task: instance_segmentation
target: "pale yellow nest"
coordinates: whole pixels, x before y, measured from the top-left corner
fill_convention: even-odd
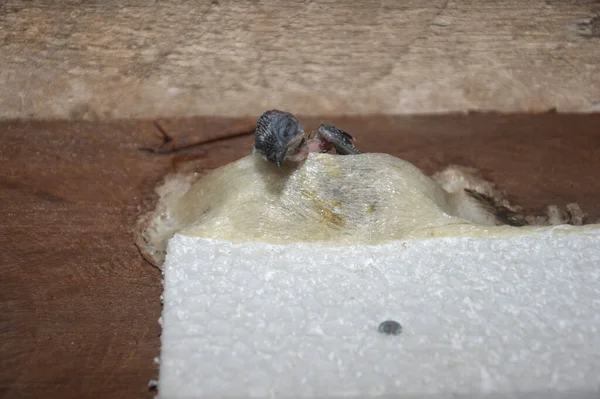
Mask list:
[[[138,245],[146,256],[156,264],[162,263],[168,241],[175,233],[234,241],[256,241],[274,243],[307,242],[320,242],[334,245],[377,244],[399,239],[456,235],[473,235],[508,234],[541,227],[518,228],[507,226],[498,226],[495,217],[464,191],[465,183],[445,185],[445,189],[410,163],[389,155],[372,153],[348,156],[311,153],[305,162],[299,165],[290,163],[279,169],[256,155],[251,155],[219,168],[192,184],[188,177],[177,177],[170,180],[160,189],[161,199],[155,211],[144,219],[138,238]]]

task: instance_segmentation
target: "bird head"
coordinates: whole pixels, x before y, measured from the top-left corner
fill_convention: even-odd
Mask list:
[[[303,127],[296,117],[290,113],[277,110],[270,110],[263,113],[258,120],[255,132],[255,139],[253,152],[259,154],[268,161],[280,167],[285,159],[294,154],[303,141],[304,135],[304,131]]]

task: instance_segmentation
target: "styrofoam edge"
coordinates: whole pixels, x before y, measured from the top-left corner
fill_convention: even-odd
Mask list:
[[[259,243],[265,245],[282,246],[291,244],[321,247],[341,247],[356,246],[373,247],[393,244],[395,242],[402,242],[414,240],[426,240],[456,237],[468,239],[498,239],[524,237],[524,238],[580,234],[587,235],[600,235],[600,224],[589,224],[581,226],[564,225],[550,226],[526,226],[522,227],[502,226],[491,226],[493,227],[472,225],[473,228],[469,231],[465,232],[458,231],[450,226],[446,226],[439,228],[413,232],[401,239],[392,240],[374,244],[337,244],[334,242],[323,242],[319,241],[311,242],[298,242],[280,243],[260,241],[244,241],[228,240],[220,238],[206,237],[189,234],[184,230],[173,235],[169,240],[169,242],[176,236],[180,236],[205,239],[214,242],[231,242],[237,244]]]

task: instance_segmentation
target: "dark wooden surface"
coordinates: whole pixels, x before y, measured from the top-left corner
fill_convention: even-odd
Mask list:
[[[34,122],[7,122],[0,124],[0,261],[0,398],[147,398],[153,396],[146,383],[158,374],[152,358],[159,355],[161,273],[142,259],[133,243],[132,230],[137,216],[153,204],[153,188],[166,172],[193,163],[201,170],[212,169],[247,154],[252,143],[252,135],[244,135],[252,123],[224,119],[202,118],[198,119],[100,123]],[[531,210],[542,210],[545,205],[577,201],[593,220],[600,219],[600,115],[511,115],[480,114],[467,116],[441,116],[310,119],[305,122],[309,129],[322,121],[334,122],[356,136],[361,150],[385,152],[400,156],[431,173],[451,163],[477,167],[509,193],[511,199]],[[144,151],[140,147],[164,150],[160,154]],[[161,147],[165,132],[171,140]]]

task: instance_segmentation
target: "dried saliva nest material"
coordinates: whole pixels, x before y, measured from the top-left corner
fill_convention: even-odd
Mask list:
[[[483,179],[475,169],[452,165],[430,177],[408,162],[390,155],[371,153],[347,156],[316,153],[310,153],[301,164],[288,163],[278,168],[255,153],[217,169],[198,179],[189,173],[167,176],[163,185],[157,188],[159,199],[156,209],[139,219],[135,241],[146,259],[158,266],[163,264],[169,238],[176,234],[243,242],[255,241],[282,244],[294,242],[316,242],[332,245],[369,245],[404,239],[459,235],[483,237],[498,234],[526,234],[527,230],[559,224],[583,224],[586,217],[577,204],[571,204],[563,211],[552,205],[546,215],[528,215],[518,206],[509,203],[504,194],[492,183]]]
[[[516,226],[551,226],[568,224],[578,226],[585,224],[587,216],[576,202],[570,203],[562,210],[556,205],[548,205],[546,211],[540,214],[527,213],[521,206],[510,203],[505,192],[499,190],[496,184],[484,179],[478,169],[457,165],[450,165],[443,170],[432,175],[432,179],[442,186],[447,192],[454,193],[464,191],[475,199],[497,217],[496,224],[501,225],[506,224]]]

